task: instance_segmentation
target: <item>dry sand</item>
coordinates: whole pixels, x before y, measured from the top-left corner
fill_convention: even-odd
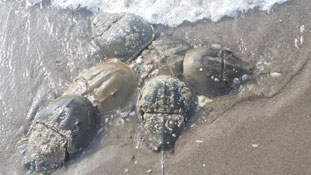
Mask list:
[[[270,13],[253,10],[234,19],[226,18],[215,24],[208,21],[203,20],[194,24],[186,23],[176,28],[171,29],[159,26],[157,30],[163,30],[163,33],[180,38],[194,45],[208,45],[216,43],[230,48],[251,67],[255,67],[255,74],[258,84],[234,97],[226,97],[214,99],[210,104],[216,110],[205,117],[201,112],[194,127],[190,127],[179,139],[176,144],[174,153],[167,153],[165,164],[165,174],[171,175],[178,174],[188,175],[215,174],[267,174],[271,175],[282,174],[311,174],[311,128],[311,64],[310,60],[311,50],[311,23],[311,0],[293,0],[284,4],[275,6]],[[147,170],[151,169],[153,174],[161,174],[160,160],[161,155],[143,147],[136,148],[137,141],[132,136],[134,132],[130,123],[113,126],[98,149],[85,158],[72,163],[65,169],[59,170],[55,174],[147,174]],[[201,119],[207,118],[206,123]]]

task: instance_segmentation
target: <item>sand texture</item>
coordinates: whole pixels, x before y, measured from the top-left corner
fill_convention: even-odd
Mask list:
[[[254,71],[254,80],[242,85],[241,90],[237,95],[219,97],[210,100],[199,108],[178,139],[173,152],[165,152],[165,175],[194,175],[213,174],[280,175],[311,174],[311,104],[311,0],[292,0],[280,5],[275,5],[269,13],[254,9],[235,18],[225,18],[216,23],[206,20],[202,20],[195,23],[186,22],[175,28],[155,25],[156,41],[162,34],[185,41],[190,47],[218,45],[228,48],[244,61],[247,67]],[[51,99],[59,97],[66,90],[66,86],[81,72],[101,61],[91,44],[90,15],[82,10],[73,13],[69,10],[56,11],[50,8],[42,10],[34,8],[27,11],[19,3],[9,2],[1,2],[0,11],[0,27],[0,37],[1,45],[0,60],[2,67],[0,71],[0,108],[0,137],[0,151],[4,154],[0,154],[0,174],[26,174],[27,170],[21,166],[23,137],[27,132],[36,112],[41,110]],[[108,119],[101,121],[101,128],[90,145],[81,154],[53,173],[57,175],[82,175],[161,174],[161,153],[152,152],[141,139],[136,113],[125,118],[122,112],[129,110],[128,108],[103,115]],[[151,46],[141,54],[145,56],[154,51]],[[156,74],[162,74],[161,70]],[[131,102],[135,103],[135,97]]]
[[[227,18],[215,23],[203,20],[194,24],[186,23],[176,28],[167,28],[158,26],[158,31],[162,30],[164,34],[170,35],[181,39],[195,46],[217,44],[228,47],[252,67],[255,67],[255,76],[257,84],[236,96],[213,99],[209,105],[215,110],[208,115],[204,116],[204,112],[198,112],[198,119],[193,126],[186,130],[176,143],[175,152],[166,154],[165,173],[169,175],[188,174],[198,175],[205,174],[297,174],[310,174],[311,153],[309,149],[311,145],[310,137],[311,133],[310,124],[311,110],[310,106],[311,96],[311,64],[310,60],[311,46],[310,22],[311,18],[310,13],[311,2],[306,0],[299,0],[286,3],[279,6],[275,6],[269,14],[254,10],[233,19]],[[85,166],[72,166],[62,172],[66,174],[76,173],[85,174],[124,174],[146,174],[150,168],[153,174],[160,174],[161,170],[160,163],[161,154],[154,153],[131,139],[131,130],[129,124],[124,124],[110,129],[100,150],[93,154],[86,160],[84,160]],[[137,150],[134,145],[138,145]]]

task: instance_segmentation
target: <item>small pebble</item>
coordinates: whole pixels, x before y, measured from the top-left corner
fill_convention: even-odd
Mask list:
[[[296,38],[295,37],[294,43],[296,48],[299,49],[298,42],[300,41]]]
[[[300,32],[303,33],[305,32],[305,27],[306,26],[302,25],[300,27]]]
[[[150,48],[150,50],[154,48],[153,45],[149,45],[148,48],[149,50]]]
[[[300,40],[300,45],[302,45],[304,41],[304,39],[301,35]]]
[[[252,147],[257,148],[258,146],[258,144],[252,144]]]
[[[211,47],[217,49],[221,49],[221,45],[217,44],[212,44]]]
[[[196,140],[197,143],[203,143],[205,141],[200,140]]]
[[[280,77],[281,75],[281,73],[276,72],[272,72],[270,73],[271,77]]]
[[[149,74],[151,75],[158,75],[159,73],[159,69],[156,69]]]
[[[137,65],[138,64],[141,64],[143,61],[142,57],[140,55],[136,60]]]
[[[213,101],[205,96],[201,95],[199,96],[198,97],[198,105],[199,107],[203,107],[207,105],[209,103]]]
[[[127,168],[123,171],[126,173],[129,171]]]
[[[152,169],[150,169],[146,171],[147,174],[151,174],[153,172]]]

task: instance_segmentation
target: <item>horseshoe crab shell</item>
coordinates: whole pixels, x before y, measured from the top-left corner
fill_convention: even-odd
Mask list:
[[[157,77],[153,78],[146,82],[142,90],[142,94],[138,102],[138,108],[140,115],[140,121],[144,130],[146,137],[146,143],[152,150],[157,151],[160,149],[168,149],[173,147],[185,123],[190,116],[192,110],[194,106],[190,89],[181,81],[171,76],[166,75],[162,75]]]
[[[242,61],[233,55],[233,53],[227,50],[219,49],[200,48],[196,48],[188,51],[184,58],[183,68],[183,72],[185,79],[198,93],[208,95],[206,96],[212,97],[229,94],[236,86],[238,86],[242,76],[251,74],[251,72],[243,67]]]
[[[95,16],[92,22],[92,29],[94,36],[94,40],[101,50],[102,55],[109,58],[119,58],[123,60],[130,60],[138,55],[145,47],[149,45],[154,38],[155,35],[153,27],[141,18],[132,14],[124,13],[105,13],[101,12]]]
[[[51,102],[38,116],[28,133],[28,139],[27,148],[23,163],[28,168],[40,172],[50,171],[62,166],[67,161],[81,152],[91,141],[97,130],[96,120],[97,114],[96,108],[94,108],[90,102],[85,98],[80,96],[64,96]]]
[[[70,85],[68,89],[64,94],[67,95],[72,94],[79,95],[87,97],[100,112],[105,112],[116,108],[126,103],[136,90],[137,86],[137,77],[135,72],[127,65],[119,61],[112,61],[101,64],[98,64],[85,72],[76,78],[74,82]]]

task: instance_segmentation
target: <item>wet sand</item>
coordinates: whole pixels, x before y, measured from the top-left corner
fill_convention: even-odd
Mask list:
[[[251,11],[242,18],[224,20],[214,25],[201,23],[194,26],[184,26],[172,33],[181,37],[184,31],[192,33],[188,40],[200,43],[204,41],[226,43],[226,40],[240,54],[242,59],[250,63],[263,57],[268,63],[263,72],[283,72],[280,77],[270,77],[260,82],[254,96],[250,96],[230,107],[209,125],[201,125],[188,131],[178,142],[175,154],[167,162],[167,174],[311,174],[310,166],[311,156],[310,148],[311,124],[310,94],[311,90],[310,33],[310,17],[309,13],[311,5],[310,1],[292,1],[274,8],[272,13],[268,15],[257,11]],[[295,39],[303,36],[303,44],[295,44]],[[303,24],[306,31],[301,30]],[[233,41],[240,42],[237,46]],[[196,28],[199,32],[192,32]]]
[[[309,150],[311,143],[311,131],[310,126],[311,118],[311,64],[310,60],[311,48],[311,14],[311,2],[307,0],[293,0],[280,5],[276,5],[269,14],[255,9],[250,11],[235,18],[226,18],[216,23],[205,20],[194,23],[185,23],[176,28],[156,27],[158,34],[164,34],[179,38],[194,46],[217,44],[230,48],[234,53],[247,63],[249,68],[254,68],[254,76],[256,83],[245,84],[239,95],[216,98],[198,111],[196,116],[197,120],[182,133],[177,142],[173,153],[166,153],[165,174],[169,175],[180,174],[191,174],[195,175],[210,174],[311,174],[311,154]],[[137,129],[138,125],[134,117],[129,117],[124,121],[116,119],[113,125],[104,131],[105,135],[98,135],[87,149],[84,154],[69,162],[67,166],[54,172],[53,174],[93,174],[98,175],[107,174],[147,174],[146,170],[152,170],[152,174],[161,174],[161,154],[152,152],[141,141],[137,140]],[[26,174],[25,170],[18,164],[20,157],[12,148],[8,150],[13,154],[6,154],[1,160],[7,159],[6,168],[2,167],[0,174],[10,174],[14,168],[19,169],[14,174]],[[72,71],[67,71],[59,76],[71,76],[63,81],[70,82],[75,76]],[[3,142],[2,148],[15,144],[19,133],[14,139]],[[13,129],[20,128],[24,120],[16,123],[12,122]],[[28,99],[24,110],[29,109],[31,103]],[[39,88],[35,88],[32,97],[36,95]],[[205,113],[212,108],[213,112]],[[16,163],[11,161],[17,157]],[[77,66],[80,61],[74,61]],[[78,70],[73,70],[76,75]]]
[[[193,126],[188,128],[177,141],[174,153],[166,153],[165,174],[192,174],[196,175],[205,174],[310,174],[311,153],[309,149],[311,145],[310,137],[311,111],[310,104],[311,94],[310,29],[310,13],[311,2],[304,0],[298,0],[275,6],[269,14],[254,9],[234,19],[226,18],[215,24],[208,21],[203,20],[194,24],[186,23],[174,29],[158,26],[158,30],[166,34],[182,39],[194,46],[218,44],[228,47],[251,66],[255,68],[255,77],[258,82],[255,86],[245,86],[245,91],[236,96],[216,98],[205,107],[212,106],[215,111],[205,116],[203,111],[199,112],[198,119]],[[161,154],[152,152],[147,148],[138,144],[137,148],[137,141],[133,141],[132,130],[129,123],[116,125],[111,128],[99,150],[83,161],[83,166],[71,166],[59,173],[69,174],[146,174],[147,170],[151,169],[153,174],[160,174],[161,170],[160,162]]]
[[[309,148],[311,143],[310,139],[311,131],[310,126],[311,122],[310,117],[311,113],[310,104],[311,96],[310,77],[311,63],[309,60],[304,67],[298,74],[294,76],[291,82],[275,96],[271,98],[263,98],[247,100],[239,103],[235,105],[224,113],[214,122],[211,125],[203,126],[193,129],[192,133],[186,133],[177,145],[184,145],[176,148],[176,156],[167,162],[167,173],[170,174],[267,174],[311,174],[310,163],[311,159],[310,157],[311,153]],[[198,139],[204,143],[197,143]]]

